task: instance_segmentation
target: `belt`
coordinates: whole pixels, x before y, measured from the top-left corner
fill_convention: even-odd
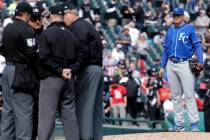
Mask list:
[[[6,65],[15,65],[15,62],[6,62]]]
[[[183,62],[188,60],[188,58],[181,58],[169,57],[169,61],[170,60],[174,63],[178,63]]]
[[[11,65],[20,64],[27,65],[24,63],[18,62],[8,61],[7,60],[6,65]]]

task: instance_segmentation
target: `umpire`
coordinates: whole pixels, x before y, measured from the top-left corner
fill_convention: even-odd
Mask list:
[[[32,65],[34,72],[36,76],[37,82],[37,87],[34,91],[34,96],[33,94],[34,100],[34,108],[33,112],[34,110],[33,117],[34,115],[33,120],[33,131],[32,140],[36,140],[37,134],[38,136],[38,107],[39,91],[39,75],[38,58],[36,62]],[[31,26],[35,31],[36,35],[36,43],[38,44],[39,37],[41,33],[43,30],[43,26],[41,12],[38,8],[39,7],[33,7],[33,12],[31,13],[31,17],[29,22],[29,26],[30,24]],[[38,46],[37,44],[36,50],[38,51]]]
[[[78,121],[80,136],[80,140],[102,140],[102,121],[103,105],[102,107],[103,100],[103,96],[102,92],[103,88],[103,74],[101,66],[102,66],[102,53],[103,47],[101,41],[100,36],[95,29],[90,23],[79,17],[76,9],[71,3],[67,3],[64,7],[65,11],[64,17],[64,21],[69,28],[74,34],[79,42],[79,49],[77,55],[77,60],[75,65],[70,66],[71,72],[78,74],[77,80],[76,99],[76,109]],[[79,71],[78,68],[82,68]]]
[[[28,24],[32,11],[32,7],[28,3],[22,2],[17,5],[15,12],[15,17],[13,23],[7,25],[4,30],[3,35],[3,52],[6,59],[6,66],[3,72],[2,83],[3,81],[3,88],[2,92],[3,96],[3,102],[2,121],[1,128],[2,140],[31,140],[32,136],[33,111],[33,98],[32,94],[34,89],[33,88],[33,79],[34,75],[31,71],[29,64],[34,62],[37,58],[37,54],[35,50],[35,35],[34,31]]]
[[[38,137],[39,140],[49,140],[53,139],[53,135],[55,123],[57,108],[61,116],[61,119],[64,126],[64,134],[66,140],[78,140],[79,138],[78,126],[75,111],[74,91],[73,78],[69,80],[64,80],[62,77],[62,73],[63,69],[69,67],[69,65],[74,63],[76,54],[77,47],[77,43],[76,39],[72,33],[66,28],[63,22],[63,5],[57,5],[50,8],[50,17],[51,23],[47,29],[41,33],[40,37],[39,48],[40,65],[41,67],[40,73],[41,81],[39,99],[39,114]]]

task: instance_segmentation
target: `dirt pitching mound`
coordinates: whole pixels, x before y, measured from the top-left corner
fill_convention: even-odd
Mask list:
[[[210,140],[210,133],[191,132],[173,132],[175,133],[167,132],[162,132],[160,133],[147,133],[135,134],[123,135],[107,136],[102,139],[104,140]]]

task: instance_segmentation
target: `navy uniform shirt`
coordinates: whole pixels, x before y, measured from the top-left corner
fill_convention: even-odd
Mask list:
[[[100,35],[95,29],[93,25],[81,18],[80,18],[76,20],[69,28],[76,37],[79,43],[79,49],[77,55],[77,60],[75,64],[69,67],[72,69],[72,72],[76,72],[85,67],[91,65],[95,65],[102,66],[102,56],[103,46],[101,40]]]
[[[7,25],[4,30],[3,32],[3,36],[2,40],[3,44],[3,55],[4,55],[7,62],[15,62],[27,64],[32,63],[37,59],[36,46],[36,38],[35,40],[36,34],[32,27],[25,22],[21,20],[15,18],[13,22],[13,23]]]
[[[68,30],[63,22],[53,22],[47,29],[41,33],[39,40],[39,49],[40,69],[40,77],[41,79],[45,78],[49,76],[61,76],[63,68],[68,68],[69,66],[70,65],[75,63],[76,54],[78,43],[75,36],[73,35],[71,31]]]

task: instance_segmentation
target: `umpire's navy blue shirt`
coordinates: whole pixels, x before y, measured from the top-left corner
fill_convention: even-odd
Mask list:
[[[186,59],[191,58],[195,51],[198,57],[198,61],[199,63],[203,63],[203,54],[202,49],[200,44],[201,42],[197,34],[195,29],[192,25],[188,24],[182,24],[181,26],[177,27],[174,25],[173,25],[168,29],[163,46],[164,48],[162,60],[161,67],[165,67],[167,63],[169,57],[174,57],[179,59],[188,58]]]

